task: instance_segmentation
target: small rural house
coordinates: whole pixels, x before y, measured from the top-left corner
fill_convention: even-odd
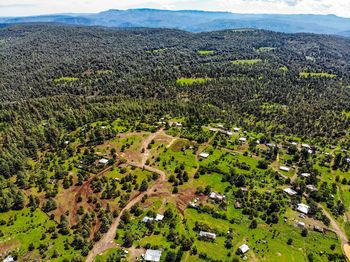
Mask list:
[[[297,224],[298,227],[303,228],[305,227],[305,223],[303,222],[298,221]]]
[[[282,166],[281,165],[280,170],[288,172],[290,171],[290,168],[285,166]]]
[[[318,190],[315,186],[310,184],[311,185],[306,185],[306,188],[311,191],[317,191]]]
[[[311,149],[310,145],[306,144],[302,144],[301,146],[302,148]]]
[[[11,256],[7,256],[3,261],[4,262],[14,262],[15,261],[13,257],[10,255]]]
[[[104,158],[103,158],[99,160],[99,164],[104,165],[106,165],[107,164],[109,160]]]
[[[211,192],[209,196],[209,198],[213,199],[214,200],[222,201],[225,200],[225,196],[219,194],[214,192]]]
[[[239,251],[243,254],[244,254],[249,251],[249,249],[248,245],[244,244],[239,247]]]
[[[306,214],[308,214],[309,208],[310,208],[309,206],[302,203],[299,203],[297,209],[299,212]]]
[[[152,221],[155,220],[151,217],[145,216],[142,220],[143,223],[147,223]]]
[[[202,231],[200,231],[199,236],[205,238],[215,240],[216,236],[216,235],[217,234],[208,232]]]
[[[309,173],[301,173],[300,176],[305,177],[305,178],[310,177],[311,174]]]
[[[146,252],[144,256],[144,260],[146,261],[159,262],[161,257],[162,251],[160,250],[153,250],[149,249],[147,250],[146,251]]]
[[[242,142],[246,142],[248,140],[244,137],[242,137],[238,139],[240,140],[238,141]]]
[[[165,218],[164,217],[163,215],[157,214],[155,220],[156,221],[161,221]]]
[[[291,196],[293,196],[297,194],[297,192],[290,188],[287,188],[283,189],[284,192]]]
[[[236,128],[238,127],[232,129],[236,132],[239,132],[240,130],[240,128]]]
[[[209,157],[209,154],[204,152],[203,152],[199,154],[200,157],[205,159]]]

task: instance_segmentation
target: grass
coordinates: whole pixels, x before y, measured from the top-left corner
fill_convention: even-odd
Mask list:
[[[203,84],[213,79],[211,78],[205,77],[207,78],[181,78],[177,80],[177,84],[184,86],[186,85],[188,86],[196,84]]]
[[[256,50],[260,53],[275,51],[273,50],[277,49],[273,47],[260,47],[260,48]]]
[[[289,70],[287,66],[283,66],[278,69],[281,70],[283,72],[288,72]]]
[[[321,73],[304,72],[301,72],[300,75],[300,77],[308,78],[311,77],[328,78],[333,78],[337,77],[337,75],[328,73],[321,72]]]
[[[54,79],[54,83],[58,84],[56,83],[69,82],[74,82],[79,80],[79,78],[73,77],[62,77]]]
[[[14,247],[18,247],[18,253],[20,258],[27,254],[29,245],[33,243],[36,249],[40,244],[44,244],[48,246],[48,251],[45,252],[45,260],[50,259],[52,261],[60,261],[64,258],[70,259],[76,256],[77,252],[72,249],[65,250],[64,243],[72,240],[70,236],[63,236],[58,233],[58,238],[54,239],[51,238],[51,234],[46,231],[51,227],[56,228],[56,223],[48,218],[48,217],[45,213],[38,209],[32,213],[28,208],[20,211],[12,211],[1,214],[1,220],[4,220],[9,224],[0,226],[0,230],[4,233],[4,236],[0,238],[0,243],[13,243]],[[34,249],[30,254],[31,260],[37,260],[40,256],[38,250]],[[55,249],[61,256],[53,260],[51,257]],[[41,239],[44,233],[47,235],[45,239]],[[13,221],[12,223],[8,223],[9,221]]]
[[[232,64],[237,65],[254,65],[259,63],[263,61],[260,59],[247,59],[245,60],[236,60],[231,62]]]
[[[215,51],[211,50],[198,50],[198,52],[197,50],[198,54],[203,55],[211,55],[215,53]]]

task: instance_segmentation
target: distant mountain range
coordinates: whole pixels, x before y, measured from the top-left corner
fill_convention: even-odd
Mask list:
[[[226,12],[184,11],[175,11],[148,9],[132,9],[128,10],[110,10],[94,14],[63,14],[25,17],[0,17],[0,23],[19,23],[42,22],[49,22],[79,25],[97,26],[118,27],[126,28],[131,27],[170,28],[180,29],[192,32],[200,32],[226,29],[249,28],[263,29],[281,32],[292,33],[304,32],[324,34],[333,34],[345,36],[350,36],[350,19],[338,17],[334,15],[297,15],[263,14],[238,14]]]

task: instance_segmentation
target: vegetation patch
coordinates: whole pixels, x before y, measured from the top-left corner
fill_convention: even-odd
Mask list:
[[[79,80],[79,78],[73,77],[62,77],[54,79],[54,83],[70,82],[74,82]]]
[[[261,48],[257,49],[257,52],[261,53],[270,52],[276,50],[276,48],[272,47],[259,47]]]
[[[263,61],[260,59],[245,59],[243,60],[236,60],[231,62],[232,64],[237,65],[254,65],[259,63]]]
[[[215,51],[213,50],[200,50],[199,49],[198,54],[203,55],[211,55],[215,53]]]
[[[300,75],[301,77],[308,78],[312,77],[319,78],[333,78],[337,77],[337,75],[328,73],[321,72],[321,73],[304,72],[301,72]]]
[[[177,84],[184,86],[186,85],[203,84],[213,79],[211,78],[209,78],[205,77],[207,78],[181,78],[177,80]]]

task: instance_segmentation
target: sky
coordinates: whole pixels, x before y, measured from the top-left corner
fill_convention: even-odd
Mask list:
[[[332,14],[344,17],[350,17],[350,0],[72,0],[0,0],[0,16],[26,16],[59,13],[94,13],[111,9],[151,8],[173,10],[194,10],[217,11],[227,11],[237,13],[269,13],[292,14]]]

